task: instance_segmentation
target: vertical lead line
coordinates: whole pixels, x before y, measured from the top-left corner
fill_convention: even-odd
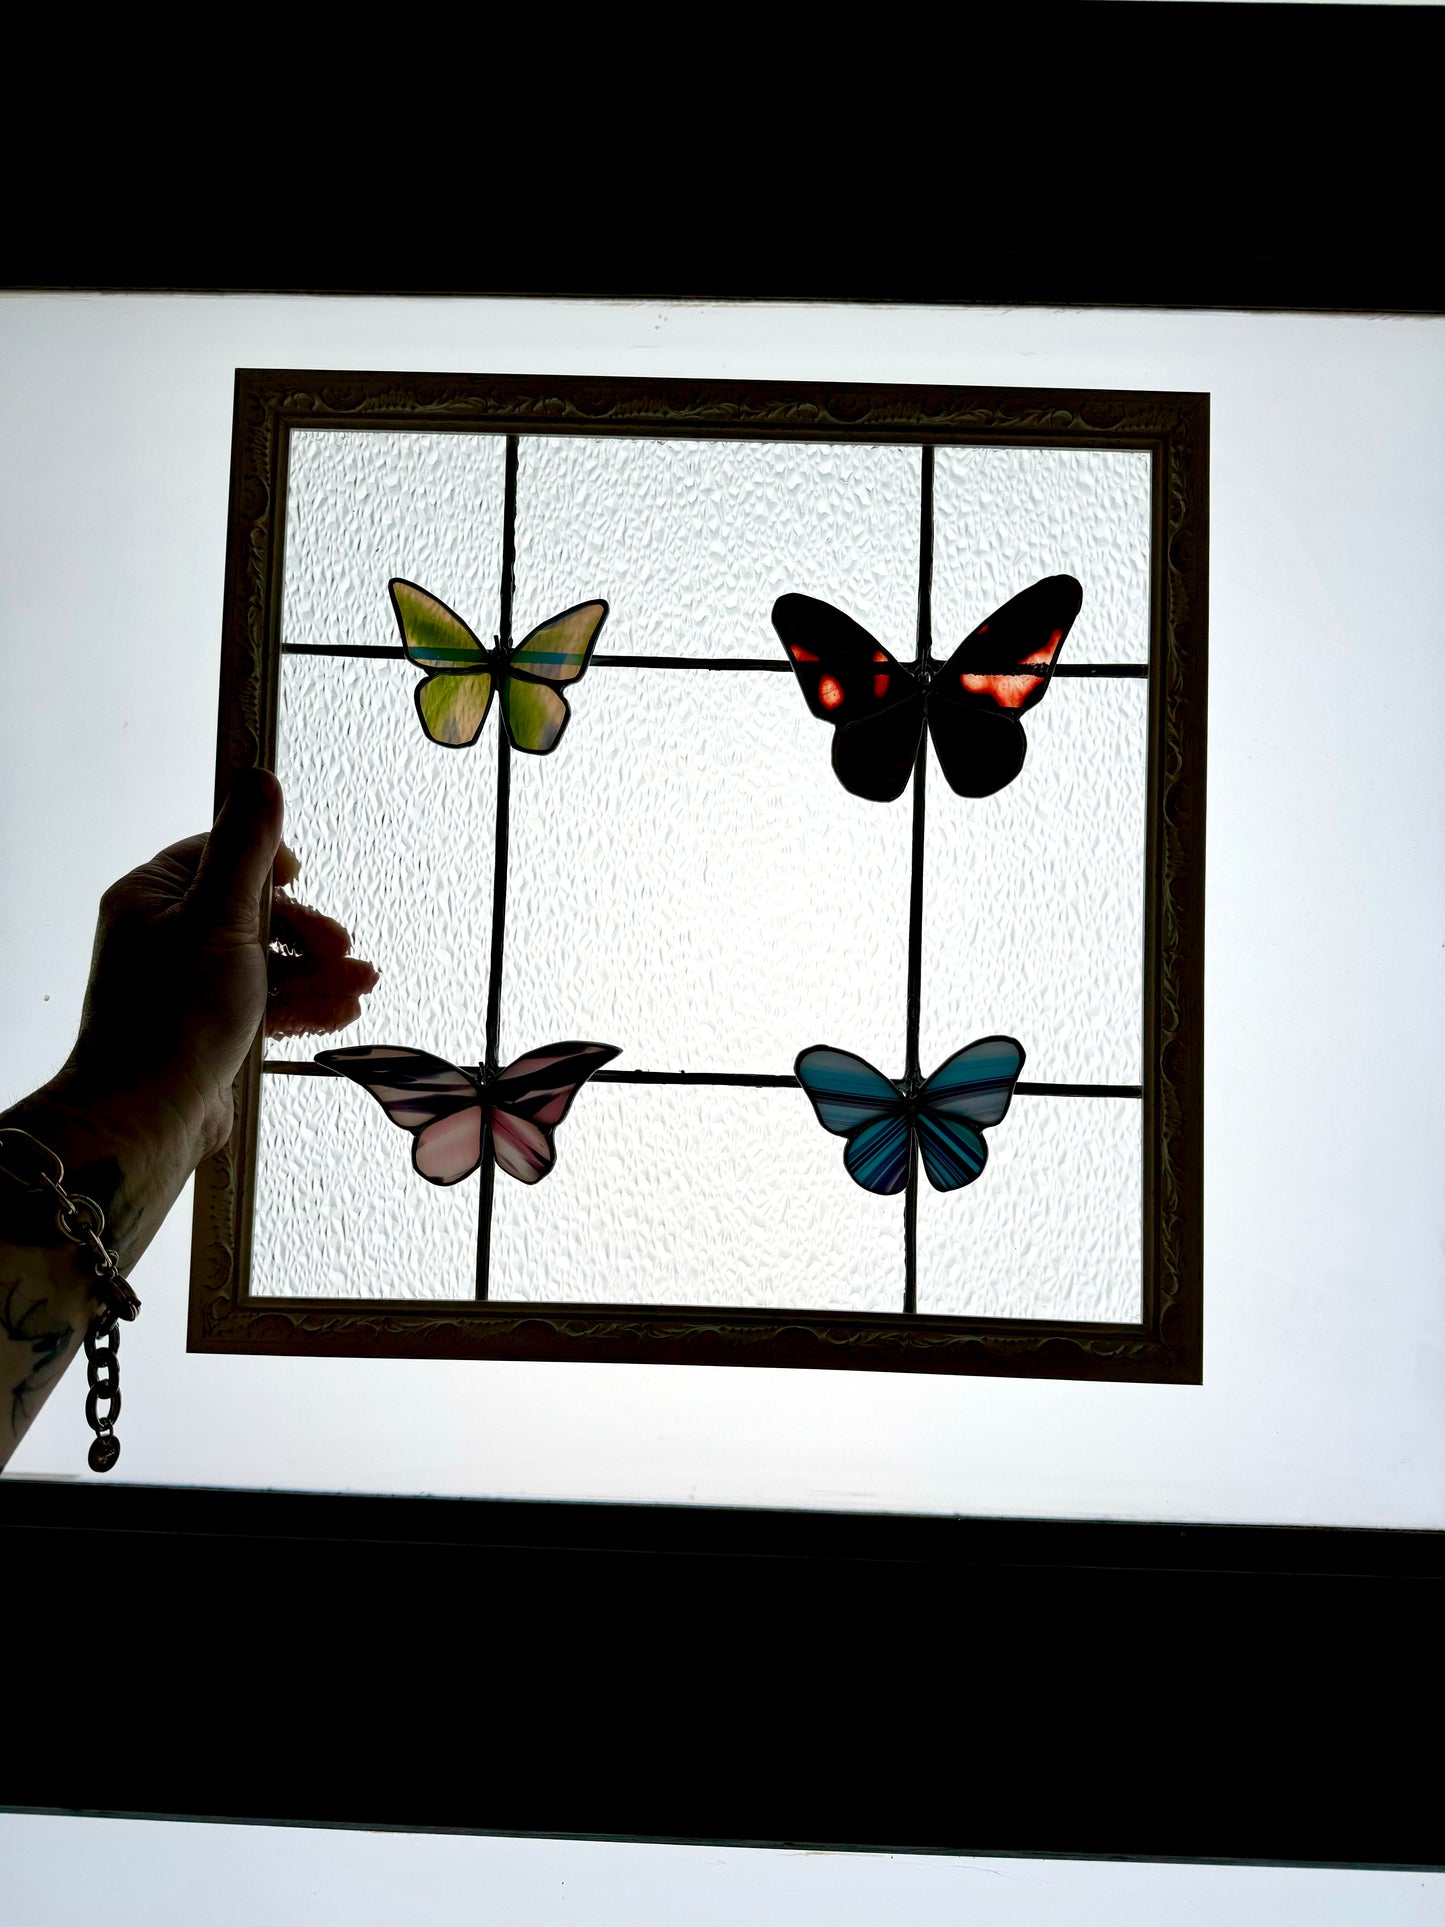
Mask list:
[[[498,762],[490,967],[484,1050],[484,1069],[490,1077],[498,1068],[500,994],[503,966],[509,843],[510,747],[505,731],[499,729],[497,737]]]
[[[920,737],[913,779],[913,824],[910,903],[906,1056],[906,1086],[911,1097],[920,1081],[919,1050],[922,919],[922,887],[924,868],[925,801],[928,735],[926,725]],[[904,1315],[913,1315],[917,1308],[917,1269],[918,1149],[916,1136],[910,1131],[905,1202],[905,1266]]]
[[[925,855],[927,753],[928,734],[926,725],[920,735],[912,781],[913,813],[911,859],[906,1027],[906,1076],[911,1080],[918,1078],[922,953],[923,885]],[[933,546],[934,452],[931,445],[922,449],[917,637],[917,662],[920,679],[926,683],[931,664],[931,595]]]
[[[920,735],[912,781],[913,804],[909,917],[905,1079],[910,1096],[916,1089],[921,1075],[919,1057],[922,957],[923,889],[925,858],[927,751],[928,733],[926,724]],[[934,450],[930,444],[921,449],[919,568],[917,607],[917,662],[919,677],[926,683],[931,661],[931,595],[933,559],[934,489]],[[905,1196],[905,1267],[904,1314],[913,1315],[917,1308],[918,1149],[915,1136],[910,1131],[908,1172]]]
[[[498,755],[491,949],[485,1041],[485,1069],[490,1076],[498,1069],[499,1019],[505,932],[509,837],[510,742],[500,715],[496,736]],[[499,638],[502,649],[510,650],[515,559],[515,528],[518,458],[518,437],[508,434],[505,444],[504,499],[499,622]],[[504,695],[500,682],[494,693],[500,707]]]
[[[504,730],[499,725],[496,738],[498,758],[490,967],[483,1068],[490,1077],[498,1068],[500,990],[503,970],[509,831],[510,746]],[[492,1152],[490,1121],[482,1130],[475,1296],[481,1301],[489,1297],[491,1225],[495,1183],[495,1164]]]
[[[509,844],[510,744],[499,714],[497,732],[497,782],[490,962],[483,1067],[489,1077],[498,1070],[500,1002],[504,959]],[[510,649],[515,558],[515,534],[518,452],[518,437],[508,434],[505,443],[504,496],[499,621],[499,637],[502,648]],[[479,1301],[489,1296],[491,1221],[496,1178],[489,1123],[482,1132],[475,1294]],[[502,688],[494,689],[494,699],[501,705]]]

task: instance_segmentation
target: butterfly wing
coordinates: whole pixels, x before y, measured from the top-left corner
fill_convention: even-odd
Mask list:
[[[553,617],[530,632],[512,654],[510,664],[512,671],[534,679],[560,684],[575,683],[585,672],[610,606],[605,600],[597,599],[577,605]]]
[[[835,772],[846,790],[871,800],[892,801],[906,788],[923,726],[924,705],[918,680],[853,619],[826,602],[800,594],[788,594],[776,599],[771,616],[810,711],[835,727],[832,757]]]
[[[844,1156],[845,1166],[856,1182],[869,1191],[892,1196],[907,1187],[909,1127],[906,1117],[901,1115],[884,1118],[864,1126],[848,1142]]]
[[[492,678],[488,673],[475,675],[438,675],[425,678],[416,688],[415,699],[418,715],[429,738],[440,746],[467,747],[476,741],[485,720],[492,696]]]
[[[884,1194],[896,1193],[906,1185],[909,1129],[905,1100],[894,1084],[869,1064],[854,1054],[828,1047],[812,1047],[800,1053],[793,1069],[825,1129],[848,1139],[843,1161],[851,1176],[865,1189]]]
[[[393,1123],[413,1134],[413,1166],[429,1182],[446,1187],[468,1177],[480,1162],[484,1109],[478,1084],[469,1074],[432,1054],[403,1047],[370,1046],[344,1048],[316,1054],[315,1062],[356,1082],[381,1105]]]
[[[913,770],[924,723],[924,703],[917,691],[873,716],[839,728],[833,741],[832,764],[838,779],[849,792],[869,800],[891,802],[903,794]]]
[[[554,685],[573,683],[584,674],[609,609],[605,600],[593,600],[566,610],[530,632],[512,655],[502,689],[502,715],[513,746],[529,754],[545,755],[557,745],[569,718],[571,709]]]
[[[1040,580],[1005,604],[969,635],[933,678],[928,695],[929,726],[945,778],[957,793],[977,797],[992,795],[1012,781],[1022,767],[1028,745],[1019,717],[1042,700],[1063,645],[1082,603],[1082,588],[1073,576],[1057,575]]]
[[[1076,579],[1065,574],[1042,579],[1011,599],[971,633],[948,660],[940,674],[941,692],[950,700],[986,713],[1020,716],[1042,699],[1066,638],[1082,605],[1082,588]]]
[[[406,656],[416,665],[431,671],[417,687],[414,695],[419,717],[429,738],[443,747],[467,747],[477,739],[485,719],[493,691],[493,677],[485,670],[486,651],[466,623],[438,597],[399,577],[388,584]]]
[[[547,1046],[523,1056],[504,1068],[487,1088],[495,1160],[502,1169],[525,1183],[535,1183],[545,1176],[555,1162],[554,1129],[566,1115],[580,1087],[600,1068],[619,1054],[619,1048],[595,1043],[568,1041]]]
[[[926,1174],[936,1190],[949,1191],[972,1182],[982,1173],[988,1154],[981,1128],[998,1124],[1007,1112],[1026,1055],[1022,1046],[1013,1038],[997,1036],[975,1041],[946,1060],[923,1085],[918,1102],[918,1129],[920,1153]]]

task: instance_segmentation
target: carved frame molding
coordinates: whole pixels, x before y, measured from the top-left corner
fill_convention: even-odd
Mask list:
[[[1202,1032],[1206,718],[1209,400],[1204,394],[549,377],[238,370],[236,382],[217,764],[218,805],[239,770],[274,760],[288,442],[293,427],[1127,448],[1148,450],[1154,458],[1144,1032],[1144,1320],[1136,1325],[815,1312],[783,1316],[770,1312],[331,1299],[267,1300],[248,1295],[261,1044],[237,1077],[232,1137],[196,1174],[188,1345],[192,1352],[513,1358],[865,1369],[1198,1384],[1202,1379]]]

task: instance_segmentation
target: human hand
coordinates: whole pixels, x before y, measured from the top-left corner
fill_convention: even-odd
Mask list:
[[[113,885],[103,897],[77,1045],[57,1078],[0,1115],[9,1146],[33,1140],[29,1150],[100,1214],[105,1244],[124,1274],[140,1258],[197,1164],[231,1136],[233,1082],[262,1024],[285,1035],[340,1028],[353,1021],[378,976],[371,965],[349,956],[350,939],[341,925],[278,894],[271,905],[271,950],[263,937],[268,885],[292,883],[300,866],[281,842],[282,796],[274,776],[254,770],[239,776],[209,835],[178,842]],[[43,1402],[96,1314],[94,1267],[80,1260],[52,1206],[23,1182],[0,1187],[0,1466]]]
[[[281,1036],[339,1030],[356,1020],[361,998],[378,980],[374,967],[349,955],[350,938],[342,926],[278,892],[271,908],[270,954],[262,937],[267,883],[286,886],[298,875],[298,859],[281,843],[282,795],[274,775],[255,769],[239,776],[210,833],[178,842],[110,887],[103,899],[79,1038],[60,1081],[70,1102],[105,1109],[122,1128],[192,1165],[224,1145],[232,1130],[232,1083],[260,1028]]]
[[[141,1256],[198,1163],[226,1143],[233,1125],[232,1083],[268,1013],[272,1030],[293,1034],[341,1028],[359,1015],[360,999],[378,980],[372,965],[349,957],[349,936],[337,923],[278,894],[271,907],[272,951],[264,938],[268,885],[294,881],[299,865],[281,842],[282,796],[274,776],[255,770],[239,776],[210,833],[175,844],[110,887],[103,898],[77,1045],[57,1078],[0,1115],[8,1147],[30,1140],[45,1167],[90,1205],[115,1264],[126,1274]],[[80,1259],[52,1205],[23,1181],[0,1188],[0,1466],[48,1394],[96,1313],[94,1266]]]

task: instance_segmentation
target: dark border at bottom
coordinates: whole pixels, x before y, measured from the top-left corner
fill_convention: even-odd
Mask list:
[[[16,1480],[0,1485],[0,1558],[24,1621],[24,1661],[44,1684],[44,1711],[0,1757],[0,1804],[300,1824],[887,1849],[1426,1866],[1439,1858],[1438,1800],[1419,1761],[1422,1736],[1437,1730],[1445,1534],[519,1504],[64,1485]]]

